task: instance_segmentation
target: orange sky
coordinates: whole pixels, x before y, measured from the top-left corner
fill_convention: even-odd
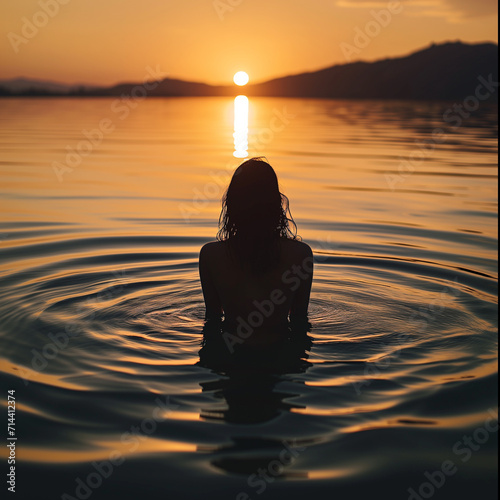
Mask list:
[[[355,29],[363,31],[375,12],[397,3],[375,0],[16,0],[2,1],[0,26],[3,36],[0,48],[1,71],[0,78],[28,77],[72,83],[112,84],[122,81],[139,81],[147,74],[146,66],[159,67],[165,76],[197,81],[230,84],[235,71],[244,70],[250,74],[252,82],[347,62],[345,51],[348,44],[356,50],[351,59],[373,60],[388,56],[403,55],[436,42],[459,39],[468,42],[497,41],[497,0],[403,0],[385,27],[362,47],[355,45]],[[39,27],[27,31],[26,20],[38,23]],[[44,13],[42,5],[51,6],[50,16]],[[372,22],[371,29],[378,30]]]

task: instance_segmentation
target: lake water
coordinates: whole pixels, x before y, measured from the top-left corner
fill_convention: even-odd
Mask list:
[[[302,237],[315,251],[315,274],[310,306],[311,344],[292,369],[250,374],[225,373],[200,360],[204,309],[197,268],[199,247],[215,237],[221,196],[239,159],[235,158],[233,100],[228,98],[184,98],[121,102],[111,99],[5,99],[0,102],[0,142],[2,181],[0,370],[3,391],[16,390],[16,486],[19,498],[160,498],[278,499],[329,498],[496,498],[497,440],[497,110],[485,103],[459,126],[442,116],[453,103],[370,102],[255,98],[248,103],[248,135],[245,115],[236,117],[236,149],[266,156],[277,172]]]

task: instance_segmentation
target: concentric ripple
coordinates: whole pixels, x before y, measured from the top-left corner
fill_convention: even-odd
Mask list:
[[[233,152],[225,98],[146,101],[122,128],[61,185],[22,148],[37,135],[31,127],[8,149],[6,131],[14,118],[27,122],[49,104],[42,100],[11,100],[1,118],[0,147],[6,151],[9,211],[0,226],[3,236],[0,252],[1,376],[3,387],[16,389],[19,458],[25,479],[23,494],[30,499],[33,484],[45,499],[76,497],[78,485],[115,456],[122,458],[107,478],[101,468],[101,485],[92,489],[92,498],[199,498],[200,486],[208,498],[236,499],[273,498],[406,498],[448,459],[458,467],[439,490],[440,498],[471,498],[481,483],[482,498],[495,498],[496,438],[489,424],[497,418],[497,277],[494,166],[496,127],[493,111],[487,110],[454,135],[454,142],[436,147],[435,154],[391,190],[386,175],[398,175],[398,160],[414,149],[413,136],[428,138],[439,119],[439,103],[391,105],[335,102],[261,99],[253,101],[256,130],[264,126],[275,108],[284,106],[298,118],[268,146],[303,239],[313,247],[315,274],[310,306],[310,343],[291,353],[298,359],[285,370],[220,370],[202,348],[204,310],[197,266],[199,248],[215,236],[220,194],[204,200],[199,197],[208,178],[223,177],[224,143]],[[40,156],[59,149],[100,116],[106,100],[73,101],[76,120],[68,124],[67,135],[40,121],[38,131],[46,130],[46,142],[37,140]],[[468,456],[464,436],[479,437],[481,442]],[[187,136],[200,148],[185,152]],[[27,170],[39,184],[23,181]],[[212,132],[213,146],[202,134]]]

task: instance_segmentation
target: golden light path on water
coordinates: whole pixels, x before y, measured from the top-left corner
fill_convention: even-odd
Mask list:
[[[234,157],[242,159],[248,157],[248,136],[249,128],[248,130],[249,120],[249,99],[243,95],[235,97],[234,106],[234,144],[235,150],[233,154]]]

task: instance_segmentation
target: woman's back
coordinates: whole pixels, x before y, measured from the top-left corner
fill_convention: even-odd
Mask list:
[[[291,234],[287,223],[294,220],[287,218],[282,200],[286,198],[279,191],[274,172],[268,164],[259,160],[249,160],[237,170],[226,195],[226,210],[221,218],[224,222],[221,240],[205,244],[200,253],[200,275],[206,307],[206,319],[219,319],[224,316],[224,328],[236,336],[236,342],[243,341],[247,345],[263,345],[283,337],[288,333],[288,319],[306,319],[313,272],[313,259],[310,247]],[[259,192],[257,197],[249,188],[265,184],[270,202]],[[262,179],[259,185],[254,178],[259,175]],[[259,169],[266,169],[263,174],[259,174]]]

